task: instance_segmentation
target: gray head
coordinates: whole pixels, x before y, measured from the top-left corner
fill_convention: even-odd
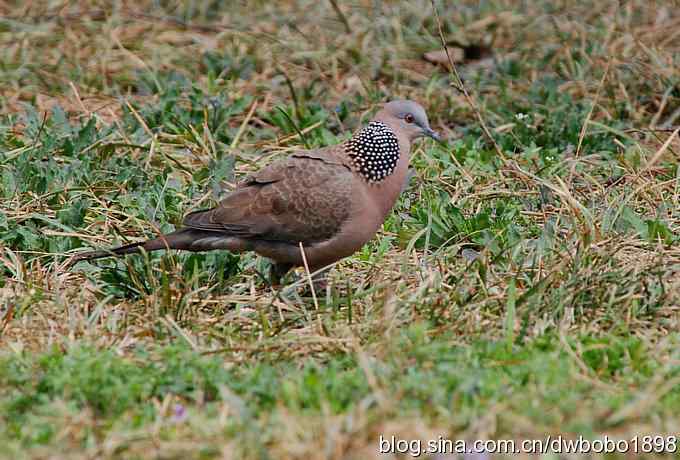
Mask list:
[[[422,106],[416,102],[409,100],[396,100],[388,103],[379,111],[375,118],[388,123],[393,129],[397,129],[405,135],[411,140],[425,136],[430,137],[438,141],[440,140],[439,135],[430,128],[428,118]]]

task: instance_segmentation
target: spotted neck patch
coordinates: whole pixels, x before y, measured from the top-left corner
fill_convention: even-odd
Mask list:
[[[345,143],[345,150],[351,161],[352,166],[370,183],[380,182],[393,173],[399,160],[399,143],[397,137],[386,124],[378,121],[372,121]]]

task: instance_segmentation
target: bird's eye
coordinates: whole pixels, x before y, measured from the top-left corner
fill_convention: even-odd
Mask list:
[[[414,117],[411,113],[405,115],[404,120],[408,123],[413,123],[414,121]]]

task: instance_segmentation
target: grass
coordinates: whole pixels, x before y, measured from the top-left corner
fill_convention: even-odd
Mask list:
[[[552,436],[629,439],[636,435],[677,435],[680,409],[679,321],[680,291],[679,139],[680,113],[678,5],[645,2],[436,2],[445,40],[490,50],[456,65],[499,149],[484,136],[476,115],[443,68],[422,60],[423,53],[441,48],[431,2],[236,2],[228,7],[218,2],[143,1],[132,4],[33,1],[0,6],[0,457],[13,458],[391,458],[378,453],[379,436],[409,439],[537,439]],[[330,288],[314,302],[293,285],[277,293],[262,279],[268,263],[254,255],[159,253],[66,266],[68,258],[79,251],[136,241],[176,227],[187,212],[216,203],[242,176],[297,149],[338,143],[368,119],[381,101],[405,96],[422,102],[445,143],[419,142],[412,160],[416,174],[375,240],[332,270]]]

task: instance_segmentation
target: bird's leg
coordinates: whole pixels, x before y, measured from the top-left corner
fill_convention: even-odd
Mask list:
[[[327,288],[328,283],[327,279],[327,275],[331,267],[327,267],[312,276],[312,283],[316,294],[318,295],[325,292]],[[314,273],[315,270],[311,272]]]
[[[279,287],[281,284],[281,278],[287,274],[293,266],[292,264],[288,264],[272,262],[270,270],[270,282],[273,287]]]

